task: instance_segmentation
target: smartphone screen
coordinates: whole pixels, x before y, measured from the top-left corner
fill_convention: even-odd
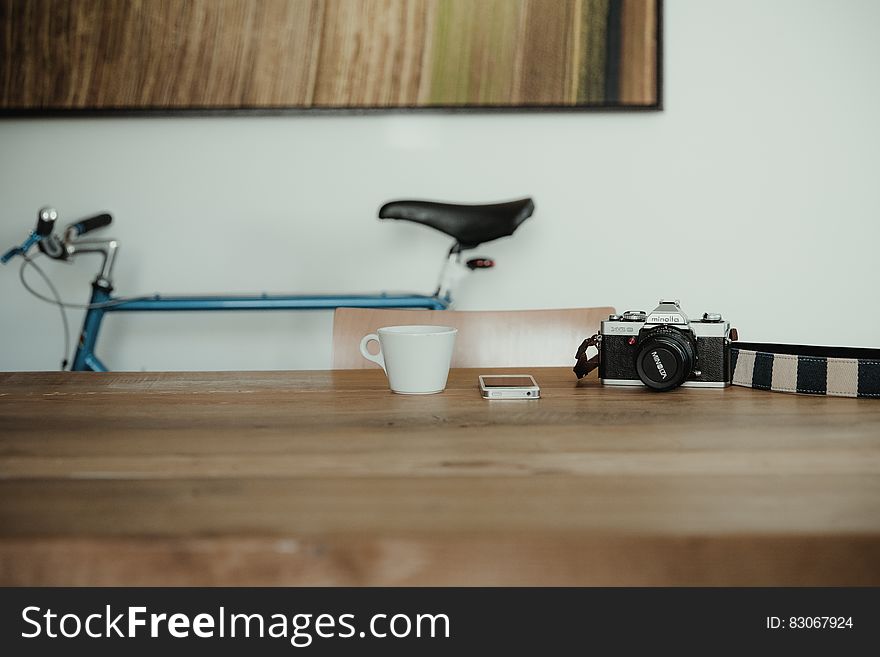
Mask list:
[[[534,379],[530,376],[490,376],[483,376],[483,380],[485,388],[513,388],[532,387],[536,385]]]

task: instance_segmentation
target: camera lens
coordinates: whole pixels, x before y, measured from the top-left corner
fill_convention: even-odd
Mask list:
[[[646,386],[659,391],[670,390],[682,384],[692,372],[695,361],[693,342],[679,330],[667,327],[660,327],[648,331],[641,340],[639,349],[636,355],[636,368],[640,379]]]

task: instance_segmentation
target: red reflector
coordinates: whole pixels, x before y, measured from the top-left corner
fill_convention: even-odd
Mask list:
[[[628,340],[628,344],[631,345],[631,346],[636,344],[636,338],[634,337],[630,337]]]

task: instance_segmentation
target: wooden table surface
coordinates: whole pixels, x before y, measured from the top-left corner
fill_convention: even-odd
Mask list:
[[[541,400],[487,402],[478,395],[476,370],[453,370],[445,394],[406,397],[389,393],[381,370],[223,373],[0,373],[0,584],[11,585],[507,585],[677,585],[880,584],[880,401],[771,393],[735,387],[723,391],[683,389],[664,394],[603,387],[593,378],[577,384],[569,369],[533,369],[545,395]]]

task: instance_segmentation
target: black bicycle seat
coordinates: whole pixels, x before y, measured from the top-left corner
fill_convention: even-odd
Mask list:
[[[463,249],[472,249],[483,243],[513,234],[520,224],[532,215],[535,206],[531,197],[502,203],[470,205],[414,200],[398,200],[387,203],[380,208],[379,215],[380,219],[393,219],[411,221],[431,227],[454,238]]]

